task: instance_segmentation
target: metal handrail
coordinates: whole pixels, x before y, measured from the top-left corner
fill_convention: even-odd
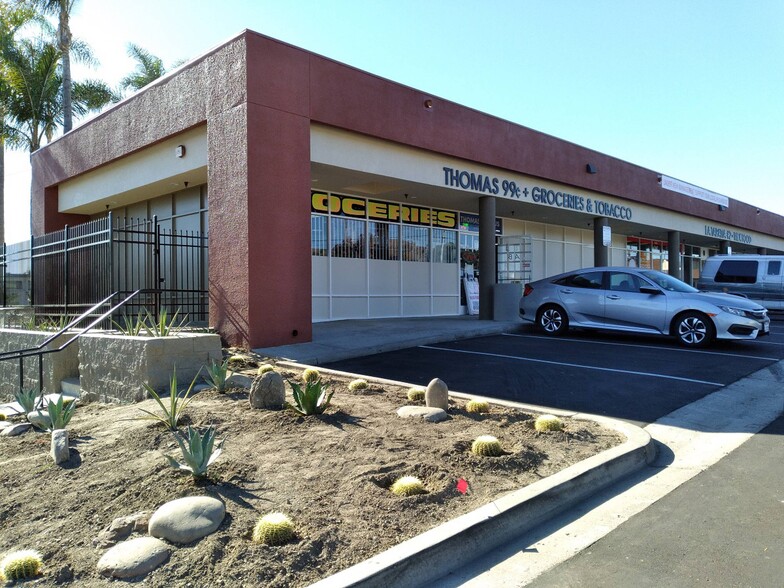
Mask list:
[[[87,317],[98,308],[107,303],[119,293],[117,292],[112,294],[73,320],[59,331],[35,347],[9,352],[0,353],[0,361],[19,359],[19,388],[22,389],[24,380],[24,358],[38,356],[38,384],[39,398],[36,408],[43,407],[43,367],[42,359],[45,354],[54,353],[64,350],[78,339],[141,293],[156,293],[156,289],[138,289],[95,319],[71,338],[58,348],[50,349],[43,349]]]

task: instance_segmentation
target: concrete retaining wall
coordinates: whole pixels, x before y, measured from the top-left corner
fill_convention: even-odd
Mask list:
[[[222,357],[220,337],[214,334],[200,334],[181,334],[169,337],[131,337],[107,334],[90,334],[80,338],[79,353],[79,368],[82,399],[86,401],[117,402],[143,401],[148,395],[141,382],[146,382],[157,392],[168,392],[171,374],[175,367],[179,387],[187,387],[202,367],[212,359],[220,361]]]
[[[64,378],[76,377],[79,373],[78,342],[60,352],[43,355],[43,388],[45,393],[56,393],[60,391],[60,383]],[[0,329],[0,352],[5,352],[36,347],[54,333],[49,332]],[[8,360],[0,362],[0,398],[7,400],[12,399],[14,394],[19,390],[19,360]],[[24,359],[24,378],[22,389],[37,388],[38,376],[38,359],[34,357]],[[59,347],[66,343],[73,335],[65,334],[52,344],[48,345],[45,349],[50,349]]]

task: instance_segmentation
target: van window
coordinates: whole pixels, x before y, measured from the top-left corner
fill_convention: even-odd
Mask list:
[[[781,261],[768,261],[767,274],[769,276],[779,276],[781,271]]]
[[[756,282],[758,263],[757,261],[733,260],[724,260],[721,264],[716,274],[715,279],[716,282],[732,283],[744,283],[751,284]]]

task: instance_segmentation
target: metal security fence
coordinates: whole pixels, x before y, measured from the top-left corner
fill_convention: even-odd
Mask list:
[[[111,215],[33,238],[28,242],[11,246],[4,245],[0,259],[3,290],[3,306],[31,305],[35,315],[55,319],[79,315],[114,292],[123,298],[138,290],[147,292],[127,304],[122,312],[132,316],[148,311],[156,315],[164,308],[171,314],[177,311],[192,324],[206,324],[208,320],[208,294],[207,289],[208,245],[207,236],[197,231],[180,231],[169,229],[155,217],[151,219],[116,219]]]

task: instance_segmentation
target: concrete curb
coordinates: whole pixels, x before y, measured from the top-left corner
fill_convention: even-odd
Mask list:
[[[557,411],[563,416],[594,421],[625,436],[626,442],[593,456],[542,480],[499,498],[475,510],[401,543],[377,555],[313,584],[309,588],[340,588],[344,587],[387,588],[398,586],[423,586],[506,543],[632,473],[642,469],[655,460],[656,452],[653,440],[646,431],[629,423],[595,415]],[[541,413],[542,408],[518,403],[488,399],[495,403]],[[376,383],[411,386],[406,383],[380,379],[365,378]],[[302,369],[308,366],[292,362],[278,362],[291,368]],[[353,374],[321,369],[322,372],[357,377]],[[454,396],[465,398],[470,395],[449,392]]]

